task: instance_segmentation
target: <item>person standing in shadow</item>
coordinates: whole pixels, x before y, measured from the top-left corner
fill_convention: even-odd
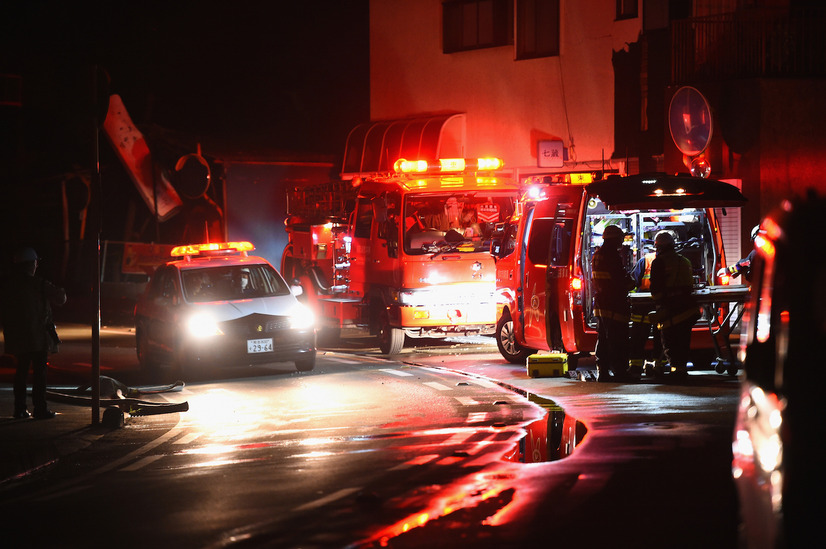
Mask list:
[[[14,253],[12,269],[0,287],[0,313],[2,319],[5,342],[5,352],[13,356],[16,362],[16,372],[14,378],[14,418],[21,419],[30,417],[27,407],[27,378],[30,367],[33,375],[32,391],[33,415],[35,419],[51,419],[56,414],[48,409],[46,401],[46,387],[47,357],[49,352],[57,352],[58,339],[51,312],[51,304],[62,305],[68,300],[65,291],[41,277],[35,275],[38,265],[39,257],[33,248],[23,248]]]

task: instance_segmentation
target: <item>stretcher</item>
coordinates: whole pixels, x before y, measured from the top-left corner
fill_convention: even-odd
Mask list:
[[[736,355],[731,345],[731,336],[738,327],[744,311],[744,305],[749,295],[749,285],[729,285],[697,288],[691,293],[704,313],[702,318],[707,322],[708,329],[711,336],[716,356],[712,363],[717,373],[722,374],[728,372],[729,375],[736,375],[740,365]],[[649,305],[653,311],[654,303],[650,292],[630,292],[629,297],[632,306],[639,305]],[[725,306],[727,310],[725,316],[717,322],[718,318],[717,311]],[[722,338],[723,344],[719,343]]]

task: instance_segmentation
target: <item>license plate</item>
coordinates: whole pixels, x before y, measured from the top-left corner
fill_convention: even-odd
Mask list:
[[[249,354],[255,353],[273,352],[273,341],[271,337],[266,339],[261,339],[247,340],[247,349]]]

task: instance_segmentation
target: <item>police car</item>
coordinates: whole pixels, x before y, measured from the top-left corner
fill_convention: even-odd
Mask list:
[[[150,369],[162,363],[170,364],[179,372],[197,370],[198,365],[235,366],[275,362],[294,362],[300,372],[314,369],[316,356],[314,314],[296,299],[296,293],[264,258],[247,255],[255,248],[248,242],[226,242],[178,246],[171,251],[173,259],[157,269],[135,309],[136,351],[141,367]]]

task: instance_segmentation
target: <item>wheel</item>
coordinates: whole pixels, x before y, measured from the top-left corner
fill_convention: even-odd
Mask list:
[[[405,335],[403,330],[390,326],[389,317],[386,311],[382,311],[380,318],[379,325],[380,330],[378,335],[379,347],[382,353],[388,355],[394,355],[400,353],[403,347]]]
[[[515,339],[513,329],[513,322],[510,316],[509,312],[505,311],[496,324],[496,340],[498,349],[504,358],[509,362],[516,364],[525,364],[527,357],[537,352],[535,350],[521,346]]]
[[[307,358],[303,358],[295,361],[296,368],[299,372],[303,372],[312,371],[314,368],[316,360],[315,353],[313,353],[312,357]]]

